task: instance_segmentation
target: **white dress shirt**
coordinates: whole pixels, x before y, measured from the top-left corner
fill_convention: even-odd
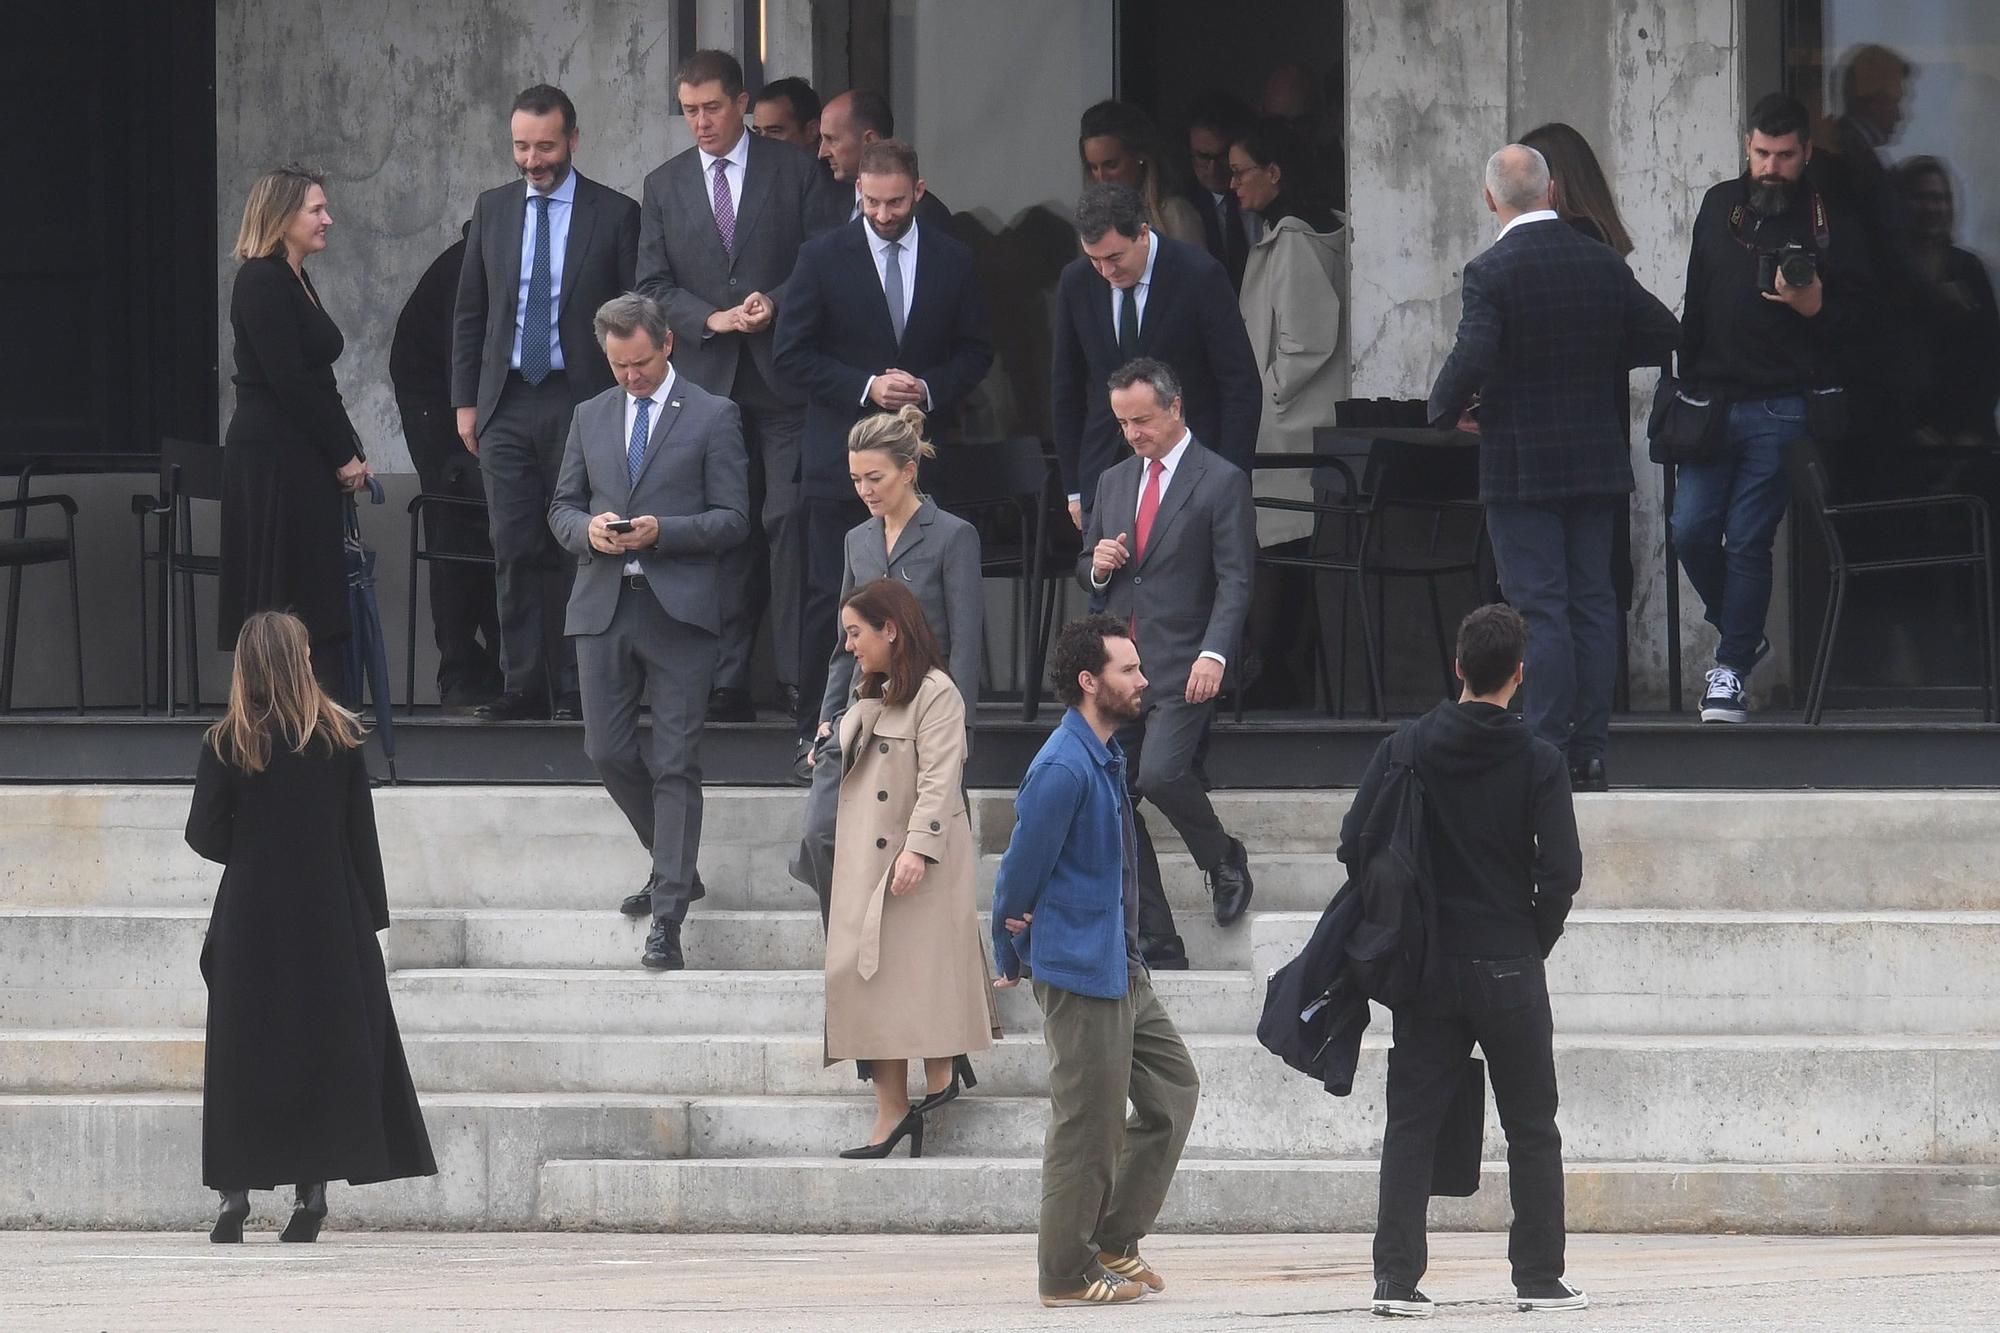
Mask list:
[[[902,314],[905,328],[913,305],[916,276],[916,262],[918,243],[918,224],[913,220],[898,242],[902,248],[898,256],[902,282],[903,304]],[[870,250],[878,281],[883,286],[885,304],[887,289],[887,268],[890,242],[882,238],[871,223],[863,219],[862,225]],[[870,375],[866,381],[859,401],[867,405],[876,376]],[[926,382],[924,405],[927,412],[932,409],[932,399]]]
[[[1188,430],[1171,450],[1158,461],[1161,468],[1159,479],[1158,498],[1162,507],[1178,468],[1192,440],[1192,432]],[[1152,463],[1149,459],[1142,468],[1139,496],[1142,503],[1147,483],[1147,475],[1152,469]],[[1197,656],[1209,658],[1226,667],[1226,659],[1220,654],[1205,649]],[[1099,589],[1106,587],[1110,581],[1108,577],[1099,581],[1094,565],[1091,574],[1092,585]],[[1136,544],[1136,507],[1134,517],[1134,539]],[[1157,524],[1157,511],[1154,519]]]
[[[749,132],[746,128],[740,135],[735,145],[725,154],[718,157],[698,148],[703,173],[702,190],[710,204],[712,215],[714,207],[713,184],[715,163],[725,162],[724,176],[730,193],[733,214],[740,223],[744,181],[747,165]]]
[[[670,363],[667,375],[650,397],[652,405],[648,410],[649,430],[646,458],[650,459],[653,450],[657,445],[662,417],[676,383],[677,376]],[[622,449],[628,453],[639,400],[629,393],[623,396],[623,428],[620,436]],[[636,575],[643,572],[636,557],[627,561],[623,571],[626,575]],[[626,519],[637,516],[628,514]]]
[[[1495,239],[1496,243],[1517,227],[1531,223],[1560,220],[1558,213],[1551,209],[1540,209],[1518,215],[1502,227]]]
[[[552,370],[566,369],[560,340],[554,332],[560,306],[563,272],[577,180],[576,172],[571,168],[558,187],[547,195],[550,236],[551,303],[550,364]],[[521,348],[541,209],[536,206],[537,193],[530,187],[527,192],[510,367],[519,370],[521,363]]]

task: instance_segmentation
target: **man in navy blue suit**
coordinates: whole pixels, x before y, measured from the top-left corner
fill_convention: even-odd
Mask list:
[[[1055,445],[1072,519],[1081,530],[1100,475],[1129,454],[1109,401],[1108,379],[1115,370],[1140,356],[1169,364],[1183,386],[1185,422],[1197,440],[1248,473],[1260,424],[1262,384],[1228,273],[1206,250],[1153,233],[1141,195],[1125,185],[1098,184],[1085,188],[1074,215],[1084,254],[1064,268],[1058,283],[1051,377]]]
[[[933,433],[952,426],[958,409],[990,368],[993,352],[970,250],[940,229],[917,222],[925,192],[915,149],[903,141],[886,138],[863,148],[856,177],[862,216],[813,238],[802,247],[777,324],[773,360],[780,377],[809,398],[800,457],[806,570],[801,618],[799,727],[802,753],[817,726],[828,660],[834,645],[846,531],[869,517],[850,481],[846,438],[861,417],[914,404],[928,413]]]
[[[1616,511],[1635,487],[1626,432],[1611,385],[1624,384],[1630,367],[1661,363],[1679,342],[1679,325],[1665,306],[1641,286],[1615,251],[1562,222],[1551,207],[1547,161],[1535,149],[1511,143],[1486,164],[1484,200],[1502,226],[1493,247],[1465,264],[1462,318],[1455,345],[1431,392],[1428,414],[1435,424],[1457,424],[1476,400],[1481,494],[1503,593],[1528,624],[1525,717],[1534,733],[1565,752],[1576,789],[1605,789],[1605,752],[1615,672],[1618,610],[1612,577],[1612,540]]]

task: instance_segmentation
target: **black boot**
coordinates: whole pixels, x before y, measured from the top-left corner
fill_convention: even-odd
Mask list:
[[[222,1201],[221,1208],[210,1238],[213,1243],[241,1243],[243,1234],[243,1225],[249,1211],[248,1190],[218,1190]]]
[[[280,1237],[281,1242],[312,1243],[316,1240],[327,1212],[324,1182],[300,1183],[295,1190],[295,1212]]]

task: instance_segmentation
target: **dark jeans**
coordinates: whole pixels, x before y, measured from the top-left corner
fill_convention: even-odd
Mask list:
[[[1427,1268],[1426,1210],[1430,1194],[1435,1143],[1474,1041],[1481,1045],[1508,1148],[1509,1182],[1513,1213],[1508,1253],[1517,1290],[1554,1281],[1563,1275],[1565,1239],[1561,1139],[1556,1123],[1558,1096],[1552,1048],[1552,1022],[1543,964],[1537,957],[1491,960],[1446,958],[1445,983],[1434,998],[1396,1010],[1387,1084],[1387,1120],[1382,1157],[1374,1262],[1375,1279],[1415,1287]]]
[[[439,656],[437,683],[441,699],[467,693],[487,695],[498,691],[500,680],[495,580],[484,567],[431,561],[428,574],[431,617]],[[457,434],[453,409],[447,404],[398,403],[406,443],[426,494],[486,500],[478,459],[466,450]],[[427,506],[423,514],[426,548],[441,553],[492,556],[487,524],[477,511],[453,506]]]
[[[845,540],[847,532],[869,518],[865,504],[851,494],[844,499],[804,498],[800,510],[805,576],[801,601],[798,685],[800,698],[796,722],[800,738],[811,738],[816,732],[821,718],[830,660],[839,639],[839,599],[845,571]]]
[[[1604,756],[1617,670],[1618,607],[1612,564],[1616,512],[1627,504],[1624,496],[1590,496],[1557,501],[1493,503],[1486,505],[1488,529],[1504,596],[1526,622],[1528,631],[1524,684],[1524,713],[1532,732],[1566,752],[1572,765]]]
[[[1720,631],[1716,663],[1747,674],[1764,634],[1772,587],[1772,545],[1790,498],[1782,460],[1783,445],[1805,434],[1805,407],[1802,395],[1792,394],[1732,403],[1727,414],[1728,455],[1714,462],[1681,464],[1678,468],[1672,527],[1680,562],[1705,608],[1705,618]]]

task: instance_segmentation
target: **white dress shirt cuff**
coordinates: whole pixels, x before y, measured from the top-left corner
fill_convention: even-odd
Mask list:
[[[1108,587],[1110,576],[1106,575],[1100,579],[1096,567],[1093,565],[1090,575],[1090,580],[1092,588],[1100,591]]]
[[[862,406],[869,403],[873,384],[878,376],[870,375],[866,380],[859,401]]]
[[[1226,659],[1220,654],[1213,651],[1205,650],[1198,654],[1198,658],[1206,658],[1215,661],[1217,664],[1226,668]]]

